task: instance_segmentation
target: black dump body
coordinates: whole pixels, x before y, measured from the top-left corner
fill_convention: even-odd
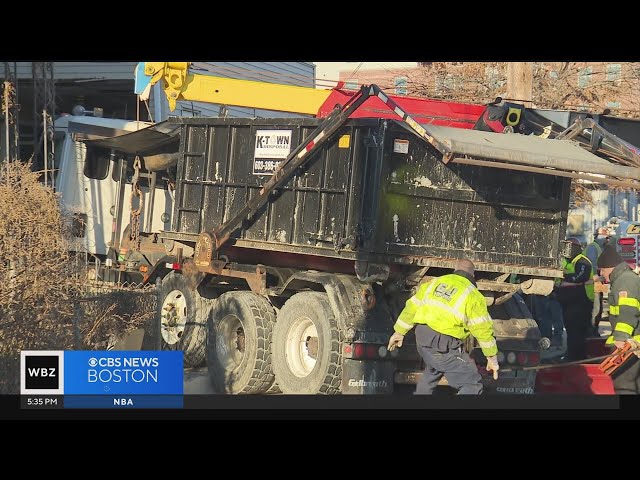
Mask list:
[[[399,122],[379,119],[349,120],[329,142],[308,161],[284,187],[273,193],[268,204],[238,230],[230,242],[237,247],[356,260],[375,263],[451,267],[455,259],[466,257],[474,261],[478,270],[552,277],[559,267],[559,244],[564,235],[569,199],[570,179],[555,176],[441,162],[442,154]],[[181,118],[173,120],[182,124],[175,205],[172,220],[172,232],[165,232],[166,237],[193,242],[199,233],[219,226],[258,192],[270,176],[263,173],[272,168],[312,132],[319,123],[318,119],[244,119]],[[261,263],[269,263],[267,253]]]

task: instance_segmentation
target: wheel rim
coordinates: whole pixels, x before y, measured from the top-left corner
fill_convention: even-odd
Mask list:
[[[319,347],[318,333],[316,327],[310,318],[306,317],[300,317],[293,322],[287,334],[285,352],[286,363],[289,369],[296,377],[303,378],[309,375],[316,366]]]
[[[166,296],[162,306],[161,323],[161,334],[165,343],[169,345],[174,345],[178,343],[184,333],[188,315],[186,299],[183,293],[178,290],[173,290]]]
[[[229,369],[232,370],[239,366],[244,358],[245,350],[245,338],[244,327],[240,319],[236,315],[228,314],[218,324],[215,340],[216,350],[216,355],[219,362],[225,370]]]

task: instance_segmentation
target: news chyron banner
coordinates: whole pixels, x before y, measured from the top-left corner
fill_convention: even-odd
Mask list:
[[[21,351],[21,404],[24,408],[183,408],[183,351],[114,351]]]

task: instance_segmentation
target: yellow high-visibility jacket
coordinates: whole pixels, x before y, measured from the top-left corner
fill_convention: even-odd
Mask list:
[[[416,324],[426,324],[435,331],[463,340],[470,334],[476,338],[485,356],[492,356],[497,354],[497,345],[494,337],[493,322],[488,312],[484,297],[472,282],[461,275],[453,273],[442,276],[421,285],[415,295],[409,299],[393,327],[396,332],[404,335]]]

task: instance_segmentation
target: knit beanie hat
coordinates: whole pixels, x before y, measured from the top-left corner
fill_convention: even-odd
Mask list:
[[[624,261],[620,255],[617,252],[614,246],[610,245],[605,245],[601,254],[598,258],[597,263],[597,268],[611,268],[616,266]]]

